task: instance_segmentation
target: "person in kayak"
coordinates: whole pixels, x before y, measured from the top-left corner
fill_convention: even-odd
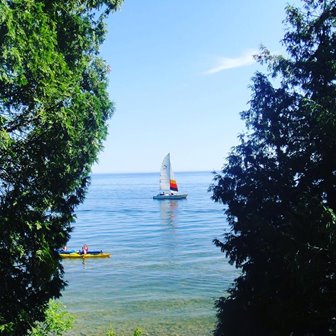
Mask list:
[[[84,244],[82,248],[82,254],[87,254],[89,249],[88,245],[86,244]]]

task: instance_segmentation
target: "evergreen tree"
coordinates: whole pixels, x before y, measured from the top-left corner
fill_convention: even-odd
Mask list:
[[[54,250],[66,244],[74,218],[74,211],[77,205],[82,202],[88,185],[91,166],[96,159],[107,131],[106,122],[114,109],[107,93],[107,79],[108,67],[98,55],[99,48],[105,36],[105,18],[120,5],[121,0],[0,0],[0,335],[24,335],[34,321],[43,319],[45,309],[50,298],[57,298],[65,284],[61,264]]]
[[[283,40],[289,57],[274,56],[264,47],[258,57],[260,63],[268,65],[268,74],[256,73],[252,80],[252,96],[249,109],[241,114],[246,123],[247,129],[240,142],[229,155],[221,173],[216,175],[211,189],[213,199],[226,205],[225,211],[230,227],[223,240],[216,239],[215,243],[241,272],[227,295],[216,301],[218,323],[214,334],[227,336],[240,335],[335,335],[336,329],[336,111],[336,1],[304,0],[301,8],[287,7],[287,30]]]

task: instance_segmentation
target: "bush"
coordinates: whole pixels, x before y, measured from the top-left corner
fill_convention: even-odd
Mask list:
[[[50,300],[48,307],[45,313],[45,320],[42,322],[36,322],[34,326],[28,335],[31,336],[61,336],[65,332],[72,328],[74,319],[73,315],[66,311],[64,306],[60,301]]]

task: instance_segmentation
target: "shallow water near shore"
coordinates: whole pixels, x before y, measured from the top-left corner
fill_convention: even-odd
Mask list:
[[[207,172],[175,173],[181,191],[189,194],[187,200],[163,201],[153,200],[152,196],[158,193],[158,173],[93,175],[91,185],[85,201],[76,212],[77,220],[68,247],[78,249],[86,242],[91,249],[100,249],[112,253],[112,257],[107,259],[67,260],[62,261],[68,286],[63,292],[62,300],[76,318],[74,329],[66,335],[83,335],[92,336],[106,335],[107,330],[112,329],[120,334],[131,335],[136,327],[140,327],[145,335],[177,335],[181,336],[194,335],[211,335],[216,323],[214,301],[225,294],[225,290],[230,286],[237,275],[237,271],[229,265],[223,254],[212,243],[213,238],[221,238],[227,226],[221,205],[214,203],[210,198],[211,194],[207,190],[212,180],[212,174]]]

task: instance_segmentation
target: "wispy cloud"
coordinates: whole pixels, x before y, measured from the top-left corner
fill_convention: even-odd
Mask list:
[[[222,57],[218,60],[217,65],[211,68],[206,71],[205,72],[206,75],[214,74],[228,69],[236,68],[250,65],[256,62],[253,56],[259,53],[255,50],[248,50],[243,54],[235,58],[230,58]]]

